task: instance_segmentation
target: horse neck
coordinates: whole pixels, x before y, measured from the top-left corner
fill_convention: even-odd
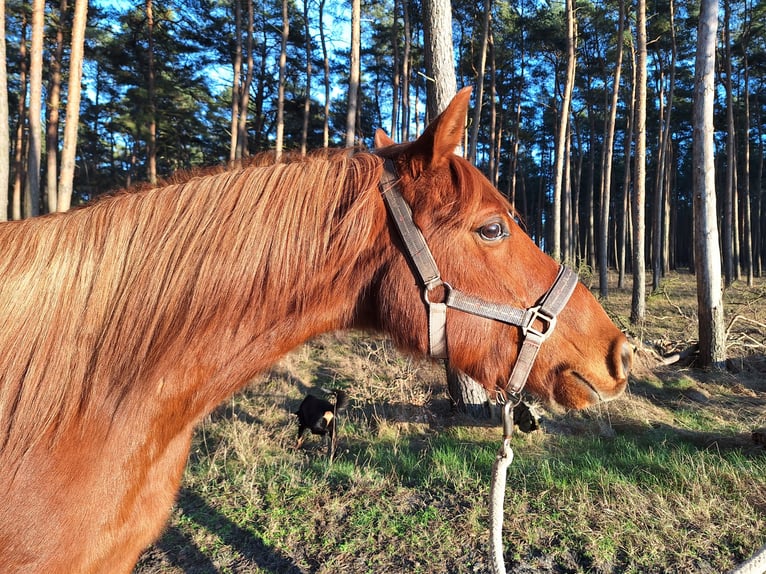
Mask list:
[[[8,355],[13,339],[35,341],[35,348],[14,359],[3,359],[5,381],[0,404],[17,404],[17,414],[0,413],[3,432],[15,423],[22,435],[38,437],[51,428],[92,416],[116,417],[121,409],[128,416],[142,410],[161,411],[169,402],[182,407],[184,421],[200,416],[292,348],[320,332],[349,326],[376,260],[370,254],[386,219],[374,189],[375,172],[371,165],[366,184],[349,176],[335,196],[322,195],[320,181],[349,168],[324,166],[316,178],[306,181],[298,166],[227,173],[163,189],[119,196],[74,213],[27,225],[38,235],[24,239],[37,247],[25,250],[27,272],[0,286],[0,291],[31,290],[9,317],[14,334],[0,334],[0,348]],[[38,281],[30,286],[28,274],[37,274]]]

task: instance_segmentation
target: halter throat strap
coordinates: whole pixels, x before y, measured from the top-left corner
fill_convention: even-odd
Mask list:
[[[462,292],[442,280],[438,267],[421,231],[414,222],[411,209],[399,190],[398,177],[394,163],[390,158],[384,158],[384,167],[379,186],[385,204],[404,247],[404,253],[421,288],[424,302],[428,313],[429,353],[432,358],[448,359],[446,328],[446,311],[448,307],[464,312],[519,327],[522,333],[522,346],[506,387],[500,390],[506,395],[517,399],[527,380],[541,345],[550,335],[555,327],[557,318],[573,293],[578,281],[576,273],[564,266],[560,266],[557,276],[551,287],[534,306],[524,309],[491,302]],[[445,294],[441,301],[431,301],[433,293],[437,287],[443,287]]]

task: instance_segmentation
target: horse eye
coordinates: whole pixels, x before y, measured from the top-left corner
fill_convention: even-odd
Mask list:
[[[478,232],[481,238],[486,241],[498,241],[510,235],[504,225],[500,222],[491,222],[479,228]]]

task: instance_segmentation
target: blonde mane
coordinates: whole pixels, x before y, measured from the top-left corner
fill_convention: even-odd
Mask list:
[[[347,245],[365,241],[380,222],[371,221],[370,201],[379,201],[374,192],[381,161],[369,154],[326,154],[267,166],[258,165],[200,175],[163,187],[116,194],[73,212],[0,225],[0,350],[0,450],[9,459],[39,440],[54,440],[59,429],[98,408],[108,417],[136,384],[160,370],[166,349],[187,344],[191,335],[212,322],[269,321],[260,305],[267,300],[271,310],[287,300],[278,295],[295,284],[311,284],[311,277],[332,262],[339,269],[350,268],[343,261],[359,252]],[[303,300],[289,304],[304,307]]]

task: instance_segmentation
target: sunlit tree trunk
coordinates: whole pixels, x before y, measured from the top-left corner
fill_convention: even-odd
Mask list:
[[[729,287],[735,278],[736,252],[734,248],[735,228],[735,200],[736,164],[736,138],[734,120],[734,103],[731,59],[730,18],[731,9],[729,0],[724,0],[724,16],[723,29],[724,59],[723,63],[726,77],[724,84],[726,92],[726,138],[727,160],[726,179],[724,189],[724,213],[721,238],[723,251],[725,285]]]
[[[289,34],[288,0],[282,0],[282,23],[281,46],[279,61],[278,100],[275,150],[277,161],[281,158],[284,142],[284,106],[286,75],[287,42]]]
[[[156,184],[157,180],[157,132],[155,72],[153,0],[146,0],[146,9],[148,44],[148,60],[147,83],[148,88],[149,126],[147,161],[148,167],[148,179],[150,183]]]
[[[391,123],[389,132],[393,138],[397,138],[400,113],[401,68],[402,69],[400,50],[399,12],[401,3],[400,0],[394,0],[393,9],[393,17],[391,33],[391,41],[393,52],[393,61],[392,65],[393,69],[391,111]]]
[[[358,109],[359,86],[360,76],[360,53],[361,31],[361,0],[352,0],[351,36],[350,67],[348,93],[348,103],[346,123],[346,146],[351,147],[355,145],[356,133],[356,125]]]
[[[61,171],[59,181],[58,202],[57,207],[58,211],[66,211],[70,209],[73,188],[80,110],[82,69],[83,63],[85,30],[87,20],[88,0],[76,0],[72,32],[70,59],[70,67],[66,113],[61,161]]]
[[[237,156],[238,138],[239,132],[238,128],[239,108],[241,85],[242,63],[242,44],[241,5],[240,0],[233,0],[234,8],[235,32],[235,52],[232,69],[233,73],[231,96],[231,113],[230,144],[229,161],[234,161]]]
[[[599,247],[598,251],[599,261],[599,293],[602,298],[608,298],[608,247],[610,212],[612,164],[614,145],[614,136],[622,66],[624,39],[624,0],[620,0],[619,5],[617,40],[617,51],[611,98],[609,106],[602,154],[600,195],[601,199],[601,206],[599,232]]]
[[[302,131],[301,134],[301,154],[306,156],[310,115],[311,93],[312,59],[312,52],[309,13],[309,0],[303,0],[303,6],[305,45],[306,69],[306,90],[304,102]],[[250,2],[251,7],[253,2]]]
[[[9,111],[6,50],[6,25],[5,2],[0,2],[0,9],[0,221],[6,221],[8,217],[8,208],[10,173],[10,144],[9,121]]]
[[[645,272],[645,224],[646,152],[646,110],[647,88],[647,47],[646,24],[646,0],[638,0],[636,24],[636,49],[637,55],[636,78],[636,109],[634,130],[636,135],[633,198],[633,283],[630,319],[633,324],[642,323],[645,317],[646,301]]]
[[[564,162],[568,160],[569,153],[566,147],[570,105],[574,82],[576,50],[575,43],[575,0],[566,0],[567,42],[567,66],[566,77],[557,132],[554,172],[553,193],[553,204],[552,257],[557,260],[561,260],[563,255],[562,250],[562,233],[569,233],[562,225],[562,189],[564,181]]]
[[[27,154],[27,161],[26,180],[24,188],[24,216],[29,217],[39,215],[40,194],[41,150],[42,124],[41,120],[42,100],[42,83],[44,20],[44,0],[34,0],[32,7],[32,28],[29,75],[30,79],[30,94],[28,115],[29,137],[29,146]]]
[[[26,15],[22,13],[21,20],[19,55],[20,59],[19,82],[21,89],[18,100],[17,109],[17,116],[18,120],[16,128],[13,165],[14,169],[11,205],[12,216],[13,220],[20,220],[23,216],[22,196],[23,188],[23,182],[26,178],[25,151],[24,129],[26,117],[27,78],[28,74],[27,53],[27,20]]]
[[[61,0],[60,5],[58,25],[56,27],[56,36],[54,48],[52,52],[49,64],[49,71],[50,79],[48,85],[46,111],[47,116],[46,127],[46,194],[48,211],[53,212],[57,210],[58,195],[57,188],[60,103],[61,71],[64,48],[64,28],[67,17],[68,5],[66,0]]]
[[[331,83],[330,76],[330,64],[326,41],[324,21],[324,14],[325,0],[320,0],[319,7],[319,21],[320,41],[323,60],[324,82],[324,98],[323,121],[323,148],[329,147],[329,129],[330,97]]]
[[[246,69],[245,78],[240,90],[239,116],[237,126],[238,133],[237,140],[237,159],[249,156],[247,124],[249,107],[250,91],[254,74],[254,10],[252,0],[247,0],[248,10],[247,36],[245,45],[246,53]]]
[[[409,127],[411,118],[410,111],[410,100],[409,96],[410,86],[410,62],[412,42],[410,18],[409,13],[409,0],[402,0],[402,7],[404,30],[404,43],[402,59],[402,105],[401,136],[399,141],[409,141],[410,135],[410,131]]]
[[[455,60],[452,33],[452,12],[450,0],[424,0],[424,13],[425,63],[428,79],[426,85],[426,102],[428,118],[432,121],[446,106],[455,95],[457,83],[455,72]]]
[[[703,364],[720,368],[725,367],[725,331],[722,295],[719,242],[716,211],[714,139],[715,61],[716,36],[718,20],[718,0],[701,0],[695,67],[693,132],[693,173],[695,237],[694,242],[697,288],[699,325],[700,357]]]
[[[618,220],[619,256],[619,269],[617,286],[620,290],[625,287],[625,281],[628,258],[628,241],[632,238],[631,213],[631,168],[632,164],[631,157],[631,144],[633,140],[633,129],[635,122],[636,67],[636,55],[632,36],[629,36],[630,57],[629,61],[631,73],[630,85],[631,89],[627,104],[627,123],[624,140],[624,170],[622,188],[622,213]],[[625,19],[629,21],[628,14]],[[625,29],[629,32],[629,27]]]
[[[479,57],[479,66],[477,72],[475,102],[471,121],[468,154],[467,159],[476,165],[476,159],[479,128],[481,121],[481,115],[484,92],[484,83],[490,30],[491,8],[491,0],[484,0],[483,5],[482,33]]]
[[[754,286],[753,251],[752,215],[750,189],[750,166],[751,152],[750,131],[751,127],[750,104],[750,73],[746,49],[743,56],[744,80],[744,120],[745,126],[743,148],[744,157],[743,162],[742,192],[743,198],[744,221],[743,246],[746,278],[748,287]],[[746,25],[749,33],[749,8]]]

